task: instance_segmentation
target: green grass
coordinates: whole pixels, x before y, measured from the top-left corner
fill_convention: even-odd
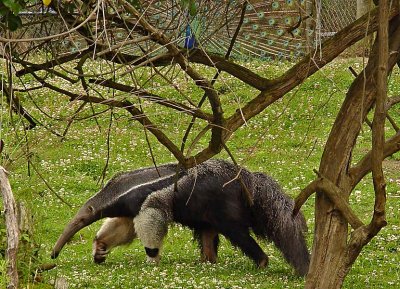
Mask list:
[[[160,266],[146,264],[144,251],[138,240],[128,247],[116,248],[103,265],[94,265],[91,256],[91,242],[102,222],[96,223],[84,229],[69,242],[55,261],[49,259],[51,249],[66,224],[82,204],[100,189],[99,179],[106,163],[108,114],[99,118],[100,129],[93,119],[74,123],[63,142],[40,126],[28,133],[31,160],[56,193],[73,206],[72,211],[55,196],[33,169],[28,167],[24,158],[18,156],[26,149],[22,146],[23,130],[18,131],[19,137],[11,130],[6,110],[2,107],[3,122],[2,137],[7,144],[3,156],[3,163],[10,163],[7,167],[14,194],[18,200],[24,200],[32,213],[34,222],[34,234],[27,246],[32,245],[39,252],[37,257],[21,253],[22,283],[31,288],[51,288],[56,279],[65,278],[69,284],[69,288],[302,288],[305,279],[296,277],[272,244],[260,243],[270,258],[270,266],[264,270],[257,269],[251,261],[222,238],[217,265],[199,263],[199,250],[193,241],[189,230],[178,225],[172,226],[166,241]],[[361,59],[339,59],[308,80],[299,88],[289,94],[235,132],[228,145],[239,163],[251,170],[266,172],[278,180],[289,195],[296,196],[302,188],[315,178],[313,170],[318,168],[323,147],[347,89],[353,78],[347,67],[351,65],[360,71]],[[399,254],[400,243],[399,228],[400,182],[399,163],[400,155],[396,154],[385,162],[387,186],[387,215],[388,225],[364,249],[346,279],[344,288],[393,288],[400,283]],[[151,159],[143,131],[139,124],[129,121],[124,113],[118,111],[113,123],[110,138],[110,157],[106,180],[118,172],[151,165]],[[234,111],[256,93],[234,79],[223,74],[218,88],[226,93],[222,98],[227,115]],[[365,178],[351,195],[350,204],[364,222],[369,222],[373,208],[373,189],[370,178]],[[172,115],[159,108],[145,105],[145,109],[171,136],[182,137],[189,119],[180,115]],[[70,104],[61,97],[43,92],[36,96],[38,102],[46,104],[46,110],[54,116],[70,115],[79,104]],[[281,74],[291,64],[253,63],[252,67],[262,74],[268,76]],[[353,156],[356,161],[370,148],[370,129],[365,125]],[[302,207],[309,226],[307,241],[311,249],[314,225],[314,203],[312,198]],[[173,161],[173,156],[150,135],[150,141],[158,163]],[[33,284],[33,273],[38,264],[56,262],[57,268],[39,274],[43,282]],[[400,73],[397,67],[393,73],[389,87],[391,95],[398,95],[400,90]],[[47,126],[62,132],[66,122],[42,119]],[[41,118],[27,97],[25,104],[36,117]],[[0,239],[4,240],[4,223],[0,224]],[[0,278],[4,278],[3,262],[0,262]],[[393,135],[393,130],[388,126],[387,135]],[[228,159],[227,153],[221,153],[219,157]],[[0,245],[0,253],[4,254],[4,245]],[[392,114],[400,123],[400,115]],[[196,96],[201,97],[201,93],[196,92]],[[200,142],[203,146],[208,140]]]

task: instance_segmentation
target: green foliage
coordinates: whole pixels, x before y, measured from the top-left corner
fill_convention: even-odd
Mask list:
[[[18,253],[17,257],[19,277],[23,280],[28,279],[34,275],[36,267],[39,265],[39,260],[38,256],[39,250],[39,245],[35,242],[34,237],[27,232],[22,232],[20,236]],[[2,285],[6,283],[6,266],[5,255],[7,247],[7,238],[5,225],[2,218],[0,221],[0,288],[5,288],[7,287]]]
[[[0,288],[6,288],[8,284],[7,268],[7,264],[5,260],[4,259],[0,259]]]
[[[34,2],[31,0],[32,1],[20,0],[3,0],[0,4],[0,23],[5,23],[6,27],[10,30],[13,31],[17,29],[22,26],[22,22],[20,16],[18,15],[21,10],[26,6],[28,2]]]
[[[5,257],[7,242],[6,230],[3,218],[1,219],[0,220],[0,255],[3,259]]]

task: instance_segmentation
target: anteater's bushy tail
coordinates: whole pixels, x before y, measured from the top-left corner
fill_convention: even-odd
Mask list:
[[[253,228],[254,233],[260,237],[271,240],[282,253],[287,262],[295,268],[297,274],[303,276],[307,274],[309,266],[310,258],[303,233],[307,230],[305,219],[301,213],[294,217],[292,214],[294,204],[293,200],[284,193],[277,182],[265,175],[257,173],[253,175],[255,179],[254,198],[253,214],[255,219],[255,225]]]

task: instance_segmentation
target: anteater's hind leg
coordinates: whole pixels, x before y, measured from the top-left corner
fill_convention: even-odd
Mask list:
[[[194,231],[194,235],[198,242],[201,250],[201,261],[204,262],[216,263],[219,241],[218,233],[216,230],[212,229],[198,229]]]
[[[266,267],[268,264],[268,256],[264,253],[262,249],[252,237],[250,236],[248,228],[234,224],[226,224],[220,231],[233,245],[239,247],[243,252],[245,254],[249,257],[256,263],[258,267]]]

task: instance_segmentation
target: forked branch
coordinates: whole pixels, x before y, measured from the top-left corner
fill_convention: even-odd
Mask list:
[[[297,214],[302,206],[311,195],[316,192],[324,193],[330,200],[334,204],[336,209],[340,212],[353,229],[356,229],[364,225],[363,223],[352,210],[349,204],[342,196],[344,195],[343,191],[328,179],[320,175],[317,179],[310,183],[307,187],[302,190],[295,200],[295,204],[293,212],[293,215],[297,215]]]

